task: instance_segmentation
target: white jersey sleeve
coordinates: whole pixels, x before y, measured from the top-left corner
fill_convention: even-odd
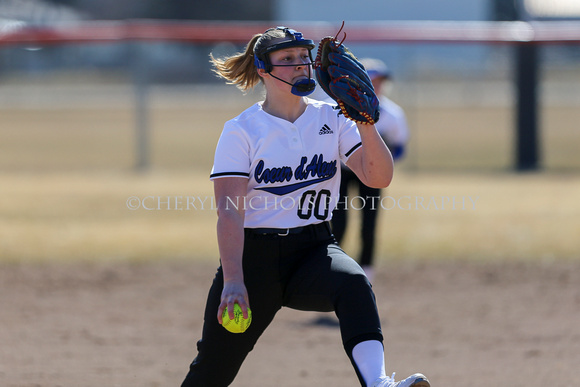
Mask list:
[[[360,134],[356,125],[352,120],[346,120],[346,124],[340,132],[339,145],[339,149],[341,161],[346,164],[347,161],[354,152],[362,146],[362,143],[360,138]]]
[[[235,121],[228,121],[225,125],[217,145],[214,158],[214,162],[211,174],[211,178],[228,177],[249,177],[250,169],[250,153],[251,147],[248,140],[249,140],[245,131],[241,130]]]

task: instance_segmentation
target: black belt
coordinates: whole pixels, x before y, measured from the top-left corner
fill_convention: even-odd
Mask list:
[[[331,233],[330,226],[328,222],[321,222],[323,223],[314,224],[306,226],[291,228],[246,228],[247,232],[254,235],[286,236],[291,235],[299,234],[307,232],[313,232],[317,233],[321,232],[327,232],[329,236]]]

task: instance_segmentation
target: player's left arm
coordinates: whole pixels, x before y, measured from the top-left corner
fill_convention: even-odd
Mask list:
[[[356,123],[361,137],[362,146],[357,149],[349,158],[346,164],[357,176],[362,183],[373,188],[384,188],[388,186],[392,180],[394,167],[393,159],[391,153],[376,129],[375,125],[368,124]]]

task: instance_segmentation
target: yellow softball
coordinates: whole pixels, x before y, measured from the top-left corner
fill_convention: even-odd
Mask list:
[[[234,320],[229,319],[228,308],[226,307],[222,315],[222,326],[227,330],[232,333],[241,333],[245,332],[251,323],[252,319],[252,314],[250,308],[248,308],[248,318],[244,319],[242,310],[240,306],[236,303],[234,306]]]

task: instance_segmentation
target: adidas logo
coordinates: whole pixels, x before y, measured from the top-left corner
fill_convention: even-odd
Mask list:
[[[319,133],[319,135],[332,134],[334,134],[333,133],[332,129],[325,124],[320,130]]]

